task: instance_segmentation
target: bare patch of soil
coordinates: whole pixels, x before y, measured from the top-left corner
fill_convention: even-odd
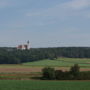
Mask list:
[[[24,67],[26,68],[16,68],[18,67],[14,68],[8,68],[4,67],[6,68],[0,68],[0,74],[2,71],[2,73],[6,72],[9,73],[13,72],[11,73],[18,72],[41,72],[42,68],[36,67],[32,67],[28,68]]]
[[[1,68],[0,66],[0,73],[16,73],[20,72],[23,73],[36,72],[41,72],[43,68],[44,67],[24,67],[20,68],[16,67],[12,68],[11,67],[7,68],[8,67]],[[71,69],[68,67],[57,67],[54,69],[59,70],[67,71]],[[79,70],[84,71],[90,71],[90,68],[82,68]]]

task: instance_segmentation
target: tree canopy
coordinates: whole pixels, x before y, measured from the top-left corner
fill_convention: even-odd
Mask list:
[[[16,64],[26,62],[30,62],[39,60],[48,59],[55,59],[61,57],[76,58],[90,58],[90,47],[60,47],[54,48],[54,47],[52,48],[32,48],[29,50],[18,50],[15,48],[0,48],[0,64]]]

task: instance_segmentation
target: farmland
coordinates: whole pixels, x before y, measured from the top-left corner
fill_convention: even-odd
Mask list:
[[[19,64],[1,64],[0,67],[0,73],[24,73],[37,72],[41,72],[42,68],[45,67],[50,66],[51,67],[55,67],[55,69],[67,70],[71,69],[69,68],[75,64],[79,64],[80,67],[82,71],[90,71],[90,59],[85,59],[87,58],[82,59],[78,58],[59,58],[55,60],[51,60],[47,59],[49,60],[44,60],[31,62]]]
[[[90,82],[86,81],[82,82],[82,81],[77,82],[79,81],[73,81],[75,82],[71,81],[36,81],[32,80],[34,81],[30,80],[32,81],[24,80],[20,80],[22,81],[16,80],[0,80],[0,90],[90,90]]]
[[[0,79],[12,79],[17,80],[15,79],[19,80],[23,79],[28,80],[26,79],[31,80],[33,76],[34,77],[40,77],[42,75],[41,72],[44,67],[49,67],[47,66],[52,67],[53,67],[57,70],[61,70],[66,71],[70,70],[70,67],[77,63],[78,64],[79,64],[81,72],[82,71],[90,71],[90,63],[89,65],[90,59],[85,59],[87,58],[82,59],[78,58],[59,58],[55,60],[51,60],[47,59],[49,60],[44,60],[32,62],[25,63],[19,64],[1,64],[0,67]]]
[[[76,63],[80,65],[81,69],[81,71],[90,71],[90,59],[82,58],[84,59],[76,58],[60,58],[53,60],[48,60],[50,59],[38,61],[25,63],[19,64],[1,64],[0,67],[0,90],[90,90],[90,81],[46,81],[40,80],[40,78],[42,74],[41,72],[42,68],[46,67],[47,66],[53,67],[58,70],[69,70],[72,65],[76,64]]]

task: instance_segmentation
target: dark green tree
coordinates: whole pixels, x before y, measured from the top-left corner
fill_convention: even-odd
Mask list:
[[[55,72],[54,68],[47,67],[42,69],[42,73],[43,77],[41,78],[49,80],[54,80],[55,78]]]
[[[70,68],[70,72],[72,76],[73,79],[79,78],[78,77],[80,73],[80,68],[78,64],[76,64]]]

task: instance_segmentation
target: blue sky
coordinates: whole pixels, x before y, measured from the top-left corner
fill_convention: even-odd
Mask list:
[[[22,44],[27,42],[27,40],[29,40],[31,44],[31,47],[53,47],[72,46],[90,46],[90,0],[0,0],[0,46],[17,46],[18,44]]]

